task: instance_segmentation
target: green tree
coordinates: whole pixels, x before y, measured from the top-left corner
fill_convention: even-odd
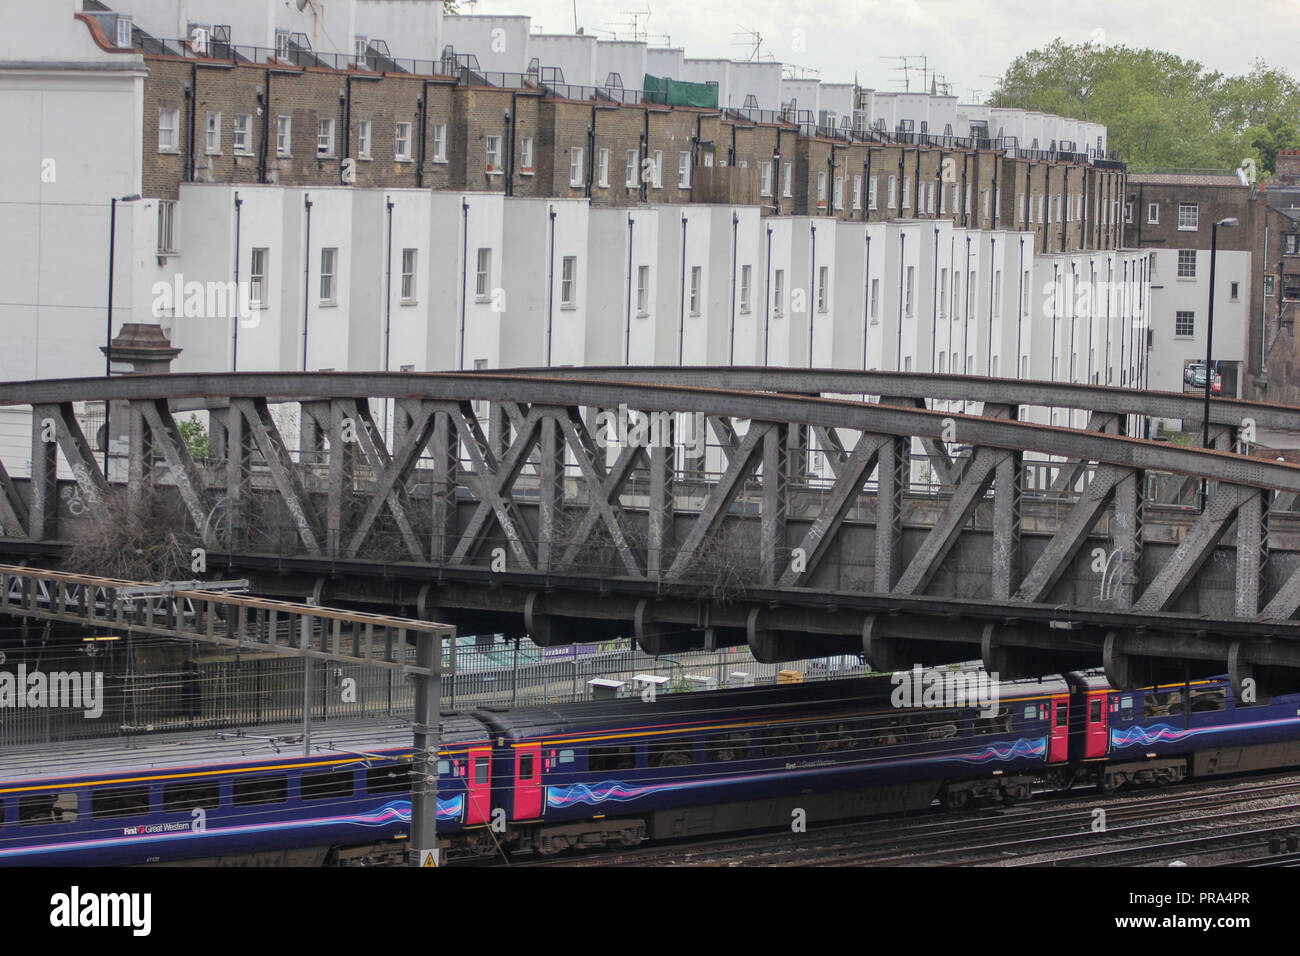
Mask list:
[[[211,453],[211,443],[206,429],[196,416],[191,415],[189,419],[177,423],[177,427],[181,437],[185,442],[192,458],[196,460],[202,460],[208,458]]]
[[[1245,158],[1254,158],[1260,169],[1272,171],[1277,149],[1292,145],[1300,122],[1300,86],[1287,72],[1256,61],[1247,75],[1228,77],[1205,68],[1201,63],[1159,50],[1088,44],[1067,44],[1058,39],[1045,47],[1027,52],[1010,63],[989,103],[1055,113],[1107,125],[1111,145],[1132,167],[1237,168]]]

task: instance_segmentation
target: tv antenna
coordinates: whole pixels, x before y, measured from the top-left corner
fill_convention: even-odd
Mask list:
[[[928,76],[928,62],[925,55],[901,55],[893,57],[881,57],[884,59],[897,61],[899,65],[893,68],[896,72],[901,71],[903,75],[904,92],[910,92],[910,73],[918,69],[917,61],[919,61],[922,74],[922,88],[925,89],[925,82]]]
[[[1002,77],[984,74],[979,77],[992,80],[996,83],[994,91],[998,99],[997,106],[1001,108],[1003,95],[1002,86]]]
[[[739,41],[733,42],[732,46],[751,46],[746,62],[771,61],[775,58],[770,54],[763,54],[762,49],[763,37],[759,31],[742,25],[737,33],[733,33],[733,37],[742,37]]]

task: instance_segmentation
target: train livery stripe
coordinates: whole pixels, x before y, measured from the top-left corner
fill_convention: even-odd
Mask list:
[[[1179,728],[1166,723],[1147,725],[1134,725],[1124,729],[1111,729],[1111,739],[1113,746],[1119,749],[1136,746],[1146,746],[1163,742],[1174,742],[1186,739],[1223,733],[1289,727],[1300,725],[1300,716],[1287,718],[1241,722],[1197,728]]]
[[[1019,758],[1038,759],[1045,753],[1047,743],[1046,737],[1020,738],[1013,742],[996,741],[977,751],[937,755],[928,757],[877,761],[860,761],[823,767],[796,766],[786,770],[754,774],[738,774],[725,777],[688,780],[676,783],[634,785],[613,779],[593,785],[577,783],[566,786],[547,786],[546,791],[546,806],[558,809],[580,804],[593,806],[608,802],[625,802],[660,793],[694,790],[738,784],[751,784],[766,780],[778,780],[796,776],[803,777],[881,769],[887,767],[917,766],[954,761],[977,765],[1011,761]]]
[[[330,826],[346,826],[377,828],[409,824],[411,819],[411,802],[407,800],[392,800],[370,812],[223,827],[209,827],[201,831],[187,830],[148,834],[146,826],[122,828],[138,832],[111,838],[80,840],[5,849],[0,849],[0,859],[15,859],[33,855],[102,850],[118,847],[140,847],[162,842],[205,840],[221,840],[235,836],[256,834],[271,831],[301,831]],[[437,816],[439,820],[457,820],[463,817],[465,807],[463,794],[449,799],[438,799]]]

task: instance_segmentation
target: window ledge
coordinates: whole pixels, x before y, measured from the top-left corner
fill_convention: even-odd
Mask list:
[[[250,149],[238,149],[233,151],[233,155],[237,157],[254,157],[255,153]]]
[[[205,156],[222,156],[223,152],[219,150],[205,150],[204,153]]]
[[[359,155],[355,158],[359,161],[372,161],[373,159],[372,154],[357,154]]]
[[[411,157],[399,156],[395,156],[393,161],[400,163],[411,163],[415,161]]]
[[[485,295],[476,295],[473,301],[477,304],[489,304],[491,301],[491,296]]]
[[[486,176],[501,176],[504,174],[504,170],[498,169],[490,169],[486,170]]]
[[[561,311],[577,311],[578,305],[571,303],[562,303],[560,307]]]
[[[319,308],[337,308],[337,300],[321,300],[317,303]]]
[[[292,158],[292,153],[286,152],[281,152],[277,151],[276,158]]]
[[[436,164],[448,164],[449,160],[445,157],[440,158],[436,157],[431,161]]]
[[[637,311],[636,316],[639,319],[644,319],[649,317],[649,313],[644,311]]]
[[[157,151],[159,154],[168,155],[180,155],[180,149],[175,147],[159,147]]]
[[[413,298],[402,298],[399,303],[400,306],[414,306],[418,305],[418,300]]]
[[[520,168],[520,175],[529,177],[534,176],[535,172],[534,168]]]
[[[1194,232],[1199,231],[1199,226],[1179,226],[1177,231],[1190,232]]]

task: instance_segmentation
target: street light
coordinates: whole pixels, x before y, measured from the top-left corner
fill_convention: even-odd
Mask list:
[[[1210,445],[1210,403],[1214,376],[1212,360],[1212,350],[1214,307],[1215,272],[1217,252],[1217,230],[1221,227],[1235,227],[1240,224],[1237,218],[1225,218],[1212,224],[1212,233],[1207,324],[1207,337],[1204,395],[1203,432],[1203,447],[1208,449]],[[1204,512],[1208,502],[1208,480],[1203,477],[1201,485],[1201,511]]]
[[[143,198],[138,193],[126,196],[112,198],[110,206],[110,239],[105,352],[105,377],[111,376],[111,352],[113,313],[116,205],[119,202],[133,202]],[[109,404],[106,398],[105,405],[104,442],[104,480],[108,482],[109,430]]]

